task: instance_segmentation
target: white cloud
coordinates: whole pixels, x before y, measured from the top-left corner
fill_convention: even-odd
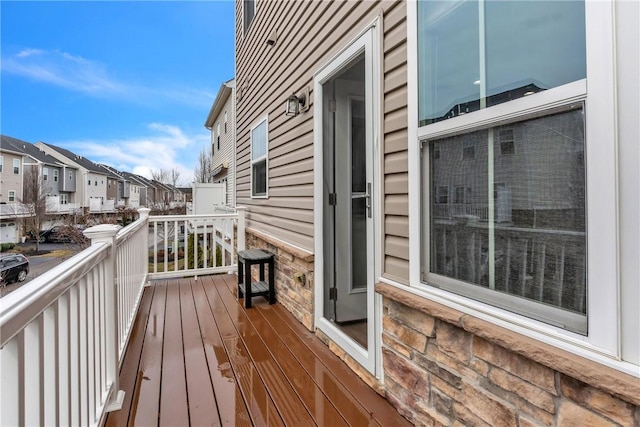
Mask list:
[[[193,171],[196,165],[198,154],[202,146],[209,143],[209,137],[206,133],[187,135],[180,127],[159,123],[148,124],[149,134],[130,138],[114,140],[91,140],[69,141],[55,144],[68,149],[89,159],[94,162],[107,164],[119,170],[128,171],[150,178],[152,170],[163,169],[167,170],[176,169],[180,172],[180,183],[190,183],[193,179]]]
[[[2,71],[27,78],[38,82],[50,84],[98,98],[117,99],[143,104],[155,104],[159,102],[175,103],[200,107],[209,107],[216,93],[196,88],[192,88],[170,82],[155,86],[121,81],[104,65],[98,62],[65,52],[57,50],[44,50],[32,48],[26,48],[16,54],[2,57],[0,64]]]
[[[110,77],[105,69],[101,64],[87,60],[81,57],[58,51],[47,51],[36,49],[25,49],[16,55],[3,58],[2,65],[3,71],[22,76],[37,81],[56,85],[74,91],[100,97],[110,97],[116,94],[122,95],[128,93],[128,88],[123,84]]]
[[[39,49],[32,49],[26,48],[28,49],[24,49],[16,55],[17,57],[22,58],[23,58],[44,53],[45,52]]]

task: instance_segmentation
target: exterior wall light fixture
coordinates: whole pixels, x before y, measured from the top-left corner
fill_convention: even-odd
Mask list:
[[[295,116],[302,112],[308,111],[309,107],[309,89],[307,86],[301,93],[297,95],[293,94],[288,97],[286,101],[286,109],[285,114],[288,116]]]

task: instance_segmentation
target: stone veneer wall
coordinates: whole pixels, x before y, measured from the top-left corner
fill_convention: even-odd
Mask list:
[[[303,250],[295,248],[258,231],[246,228],[246,249],[258,248],[267,250],[275,254],[275,284],[277,301],[286,308],[310,331],[314,330],[313,308],[314,304],[314,255]],[[257,269],[254,269],[253,275],[257,276]]]
[[[517,426],[521,427],[552,426],[640,426],[640,380],[503,329],[433,302],[429,302],[390,286],[378,284],[376,290],[383,294],[383,364],[387,397],[401,414],[419,426]]]

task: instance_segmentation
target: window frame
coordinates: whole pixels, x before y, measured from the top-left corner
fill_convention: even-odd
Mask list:
[[[50,170],[46,167],[43,167],[43,181],[48,181],[49,171]]]
[[[19,175],[20,173],[20,159],[15,159],[14,157],[12,164],[13,162],[13,174],[15,175]]]
[[[0,173],[4,172],[3,171],[3,156],[0,156]]]
[[[8,193],[8,202],[15,202],[16,200],[16,191],[14,190],[9,190]]]
[[[409,222],[410,290],[416,294],[539,340],[595,360],[604,361],[612,367],[620,357],[620,294],[617,269],[618,259],[616,156],[615,74],[613,2],[586,2],[585,7],[587,78],[528,96],[422,127],[418,127],[418,21],[417,5],[414,1],[407,4],[408,135],[409,191],[409,216],[421,220]],[[546,323],[443,290],[421,281],[425,256],[421,247],[422,233],[429,233],[429,224],[422,224],[423,193],[428,198],[428,189],[423,188],[423,174],[429,174],[421,168],[421,141],[464,133],[484,127],[489,127],[549,114],[553,110],[571,103],[584,101],[585,122],[586,215],[587,247],[587,312],[588,332],[586,336]],[[614,141],[610,144],[598,144],[598,141]]]
[[[269,131],[268,114],[259,119],[251,126],[249,135],[250,151],[250,193],[252,199],[267,199],[269,191]],[[265,154],[256,159],[253,159],[253,130],[265,123]],[[262,162],[263,160],[265,163],[265,193],[254,194],[254,164]]]
[[[53,180],[54,182],[58,182],[59,178],[59,173],[58,169],[54,169],[53,172]]]

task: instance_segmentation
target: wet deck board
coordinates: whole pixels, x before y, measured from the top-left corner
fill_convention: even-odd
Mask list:
[[[124,408],[108,415],[106,426],[148,425],[253,425],[257,426],[304,425],[334,426],[345,425],[409,425],[384,398],[376,393],[361,380],[331,351],[279,304],[269,305],[260,297],[254,298],[254,308],[248,310],[235,298],[236,277],[229,274],[155,282],[145,290],[140,309],[121,371],[121,387],[126,391]]]

